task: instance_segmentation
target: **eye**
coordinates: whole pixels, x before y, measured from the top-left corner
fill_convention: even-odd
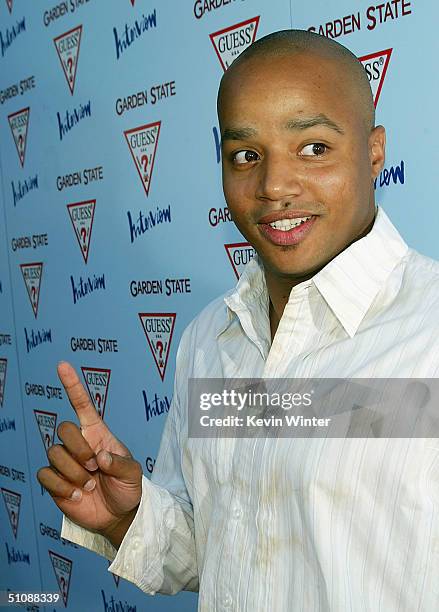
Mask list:
[[[328,146],[322,143],[312,143],[304,146],[300,151],[300,155],[305,156],[320,156],[327,152]]]
[[[232,161],[237,164],[241,165],[242,164],[250,163],[258,160],[259,158],[258,154],[251,150],[242,150],[237,152],[232,155]]]

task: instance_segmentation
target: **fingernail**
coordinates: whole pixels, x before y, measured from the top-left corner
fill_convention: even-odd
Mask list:
[[[74,501],[76,501],[80,500],[82,496],[82,492],[80,490],[76,489],[75,489],[72,494],[70,499]]]
[[[108,466],[111,464],[112,460],[112,456],[107,451],[103,451],[101,454],[101,462]]]
[[[90,479],[84,484],[83,488],[87,491],[91,491],[95,488],[96,484],[96,482],[94,479]]]
[[[91,458],[84,463],[85,467],[89,470],[94,470],[98,469],[98,465],[95,458]]]

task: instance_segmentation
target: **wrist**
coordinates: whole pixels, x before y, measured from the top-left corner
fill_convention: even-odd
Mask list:
[[[128,530],[136,515],[138,508],[140,504],[139,504],[125,515],[119,519],[110,527],[100,533],[112,544],[114,548],[118,549]]]

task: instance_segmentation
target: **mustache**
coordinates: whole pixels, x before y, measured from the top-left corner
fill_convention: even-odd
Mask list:
[[[285,219],[296,216],[304,216],[305,212],[307,216],[319,216],[327,213],[327,211],[325,206],[318,202],[292,202],[288,201],[280,205],[275,205],[269,206],[268,204],[264,206],[260,206],[258,211],[252,215],[256,220],[268,218],[274,216],[278,217],[281,215],[285,215]]]
[[[266,211],[265,215],[266,214],[276,212],[293,212],[308,211],[313,213],[317,215],[322,214],[326,212],[326,208],[320,202],[312,201],[294,201],[288,200],[282,203],[274,204],[268,211],[268,204],[261,207],[261,211]]]

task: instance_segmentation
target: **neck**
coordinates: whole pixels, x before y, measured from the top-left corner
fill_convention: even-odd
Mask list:
[[[311,278],[316,273],[312,273],[299,279],[291,279],[287,277],[279,277],[266,270],[265,275],[268,293],[270,298],[269,305],[269,316],[271,332],[271,340],[273,341],[276,331],[293,287],[302,282]]]

